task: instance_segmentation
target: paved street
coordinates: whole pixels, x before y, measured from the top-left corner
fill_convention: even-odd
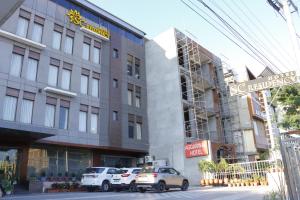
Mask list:
[[[19,195],[17,195],[3,198],[6,200],[54,200],[58,199],[63,200],[98,200],[102,199],[117,200],[127,200],[136,199],[151,200],[170,199],[168,200],[177,199],[181,200],[186,199],[200,199],[207,200],[205,199],[214,200],[236,200],[245,199],[258,200],[262,200],[264,195],[268,193],[268,188],[262,187],[252,187],[246,188],[242,188],[207,188],[201,189],[197,188],[184,192],[176,190],[168,191],[170,192],[160,193],[148,192],[143,194],[141,193],[137,193],[119,192],[121,193],[113,192],[103,193],[99,192],[93,193],[88,193],[84,192],[80,193],[69,193],[47,194]]]

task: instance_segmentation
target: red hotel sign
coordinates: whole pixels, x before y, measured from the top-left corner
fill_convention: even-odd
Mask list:
[[[185,154],[186,158],[196,157],[201,156],[207,156],[208,154],[208,144],[207,140],[200,140],[195,142],[194,142],[185,145]]]

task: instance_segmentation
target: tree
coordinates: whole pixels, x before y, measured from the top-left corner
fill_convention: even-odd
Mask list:
[[[284,111],[283,118],[282,123],[281,121],[280,126],[286,129],[295,130],[299,130],[300,128],[300,84],[294,84],[296,85],[287,86],[283,87],[278,93],[276,99],[277,103],[282,107]],[[276,92],[272,92],[272,96],[274,96]]]

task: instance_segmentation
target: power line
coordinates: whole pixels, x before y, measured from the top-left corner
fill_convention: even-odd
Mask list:
[[[247,37],[252,39],[252,41],[258,45],[263,49],[265,54],[267,53],[280,63],[282,65],[286,67],[284,68],[288,68],[278,57],[273,54],[272,50],[268,49],[266,49],[266,45],[261,41],[259,40],[257,36],[253,30],[251,30],[252,35],[247,31],[236,21],[228,14],[227,15],[226,11],[221,8],[218,4],[213,1],[211,1],[215,7],[216,7],[223,13],[238,27],[242,30]],[[240,19],[240,20],[245,26],[245,23]],[[256,36],[257,39],[256,39],[252,36]],[[250,27],[246,27],[249,29],[250,31]]]
[[[265,26],[261,21],[250,9],[243,1],[244,0],[240,0],[242,1],[239,1],[248,12],[250,13],[251,17],[249,17],[245,11],[236,3],[238,2],[233,2],[237,7],[237,8],[241,10],[243,14],[247,17],[248,21],[260,32],[264,39],[268,41],[271,45],[276,47],[276,51],[280,52],[281,54],[286,56],[285,59],[289,61],[295,61],[287,52],[287,51],[283,49],[284,45],[281,44],[269,30],[270,29],[265,28]],[[255,19],[258,25],[256,25],[256,23],[251,19]],[[290,63],[288,64],[292,64],[294,63]],[[226,2],[224,1],[223,1],[224,3]],[[271,37],[272,39],[269,38]],[[266,35],[265,33],[266,31]]]
[[[219,32],[232,42],[245,52],[254,59],[258,62],[264,66],[268,66],[264,63],[264,61],[259,58],[256,58],[255,55],[254,55],[249,52],[235,41],[226,34],[220,29],[212,23],[202,15],[196,10],[193,8],[183,0],[180,1],[184,4],[199,16],[209,24],[213,27]],[[189,1],[191,0],[187,0]]]
[[[259,57],[262,57],[267,60],[270,64],[281,72],[281,70],[267,57],[260,51],[255,47],[235,29],[225,20],[209,6],[202,0],[196,0],[201,3],[211,12],[224,24],[228,27],[228,29],[234,33],[238,38],[241,42],[242,42],[255,54]]]

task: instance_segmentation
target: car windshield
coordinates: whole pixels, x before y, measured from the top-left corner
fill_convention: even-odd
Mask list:
[[[128,172],[128,170],[120,169],[116,171],[116,174],[123,174]]]
[[[103,172],[105,168],[86,168],[86,173],[102,173]]]
[[[151,173],[155,172],[155,168],[153,167],[144,167],[141,171],[141,173]]]

